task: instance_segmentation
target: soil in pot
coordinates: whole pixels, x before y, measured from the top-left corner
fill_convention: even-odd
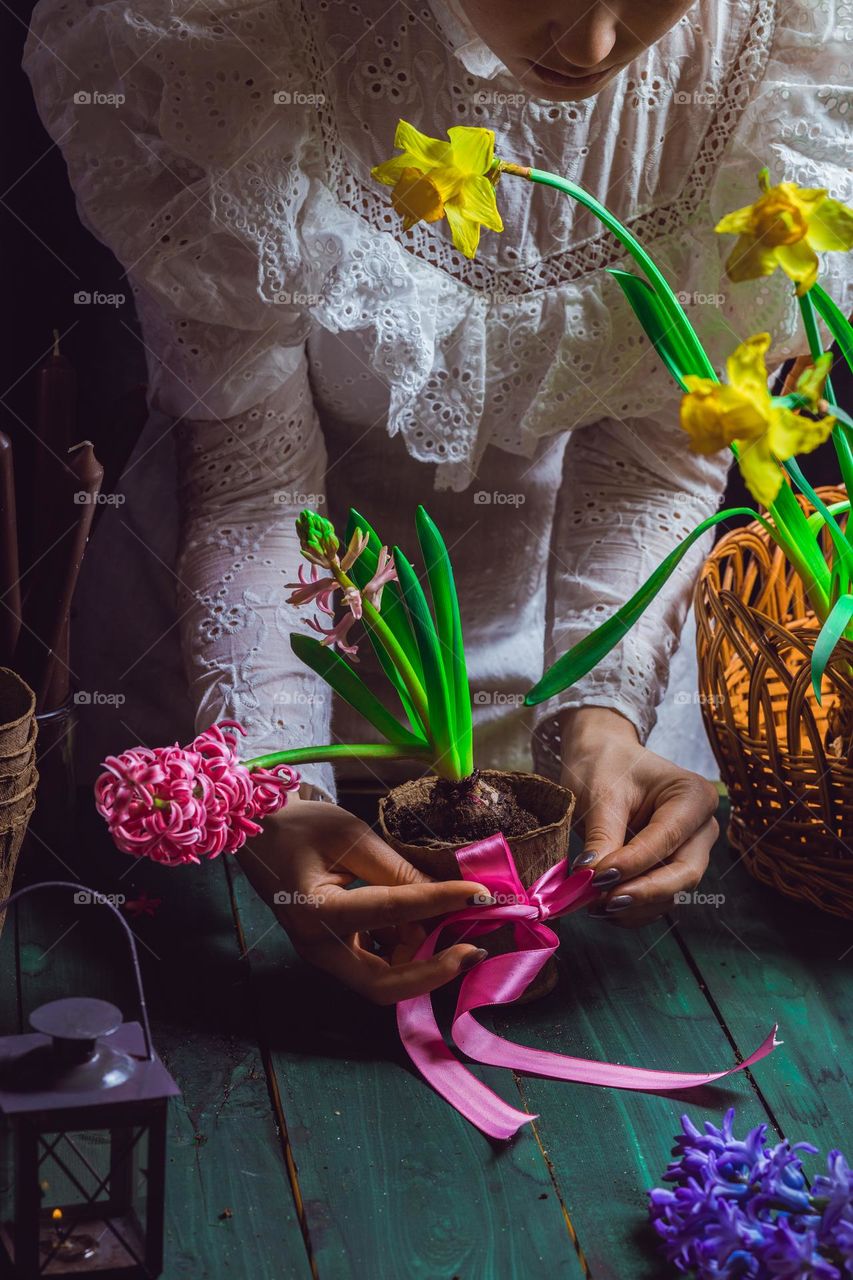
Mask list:
[[[501,832],[508,837],[524,835],[540,825],[540,820],[520,804],[507,779],[498,777],[488,780],[476,769],[470,776],[459,782],[437,777],[413,802],[403,803],[391,796],[383,818],[389,830],[403,844],[427,846],[437,843],[467,844]]]

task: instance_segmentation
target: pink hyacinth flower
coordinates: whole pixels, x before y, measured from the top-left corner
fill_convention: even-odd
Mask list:
[[[291,589],[292,593],[287,599],[287,603],[300,606],[316,600],[322,608],[328,608],[333,592],[339,587],[333,577],[320,577],[316,564],[311,564],[310,577],[306,578],[304,574],[304,565],[300,564],[298,568],[298,581],[285,584],[287,589]]]
[[[380,550],[377,561],[377,567],[374,574],[364,587],[363,596],[376,610],[380,609],[382,592],[383,588],[388,582],[397,580],[397,575],[393,560],[386,547],[382,546]]]
[[[355,618],[351,612],[346,612],[334,626],[328,629],[323,627],[319,619],[315,618],[307,620],[308,625],[323,637],[321,642],[324,647],[335,646],[353,659],[357,659],[357,644],[348,644],[346,638],[349,631],[355,622]]]
[[[106,821],[117,848],[136,857],[148,857],[164,865],[174,866],[237,851],[249,837],[262,831],[258,819],[285,806],[289,792],[299,787],[299,775],[286,764],[250,771],[236,756],[236,734],[245,732],[237,722],[225,720],[198,735],[188,747],[133,748],[104,760],[104,771],[95,784],[96,808]]]

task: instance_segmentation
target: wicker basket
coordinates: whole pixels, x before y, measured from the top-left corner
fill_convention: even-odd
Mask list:
[[[818,705],[811,687],[810,658],[820,627],[808,606],[800,579],[757,522],[724,536],[706,562],[698,583],[695,601],[701,706],[707,732],[732,802],[729,838],[755,879],[838,916],[853,918],[853,746],[836,735],[839,724],[853,727],[853,643],[840,643],[824,676],[823,705]],[[837,490],[821,490],[825,501],[840,501],[847,495]]]

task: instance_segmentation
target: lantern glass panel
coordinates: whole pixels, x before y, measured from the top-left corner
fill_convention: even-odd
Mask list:
[[[148,1181],[149,1127],[136,1124],[103,1129],[69,1130],[39,1133],[38,1140],[38,1177],[40,1192],[39,1233],[39,1275],[50,1276],[127,1271],[135,1276],[144,1265]],[[4,1225],[11,1222],[11,1196],[8,1212],[4,1203]]]

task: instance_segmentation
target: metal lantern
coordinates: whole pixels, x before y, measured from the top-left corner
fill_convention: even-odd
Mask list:
[[[103,1000],[73,997],[54,1001],[35,1010],[29,1019],[34,1033],[0,1037],[0,1277],[18,1280],[65,1276],[97,1276],[99,1280],[138,1280],[159,1276],[162,1270],[167,1106],[178,1087],[153,1050],[134,937],[125,920],[103,896],[71,882],[48,881],[15,892],[0,909],[31,890],[62,886],[111,907],[127,934],[137,988],[141,1020],[123,1023],[120,1010]]]

